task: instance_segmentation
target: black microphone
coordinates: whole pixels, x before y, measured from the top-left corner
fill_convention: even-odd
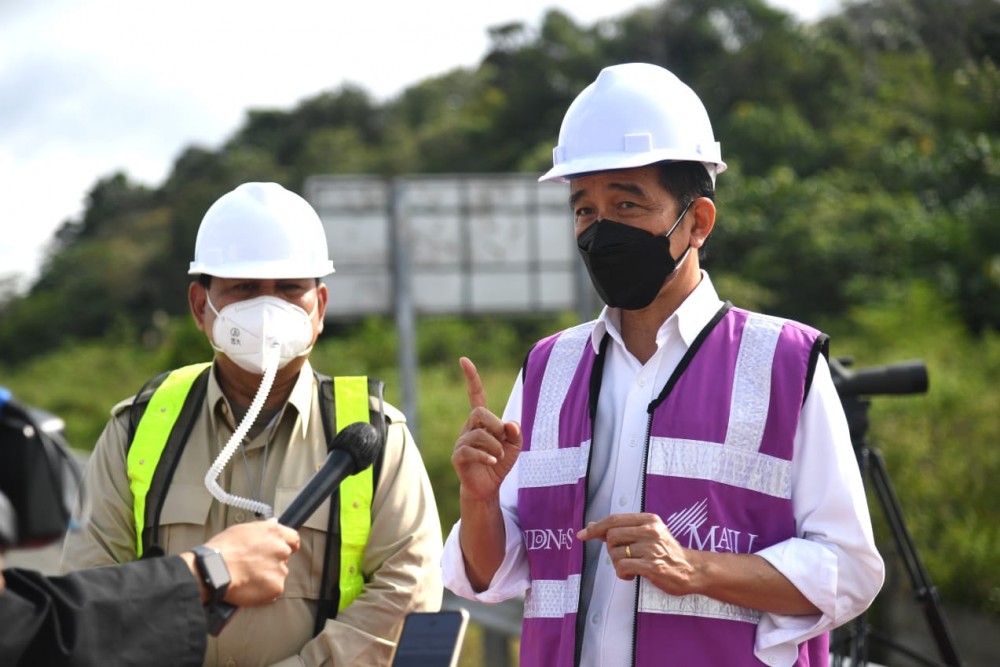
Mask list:
[[[331,450],[324,464],[309,480],[279,517],[278,521],[283,525],[298,530],[315,511],[347,477],[356,474],[369,467],[373,462],[379,450],[380,438],[378,431],[368,422],[356,422],[348,425],[335,436],[331,445]]]
[[[297,531],[304,523],[346,478],[368,468],[374,461],[380,449],[381,439],[379,432],[368,422],[355,422],[346,426],[336,434],[330,445],[330,451],[324,464],[309,480],[279,517],[278,522]],[[207,610],[209,635],[218,636],[238,607],[222,600]]]

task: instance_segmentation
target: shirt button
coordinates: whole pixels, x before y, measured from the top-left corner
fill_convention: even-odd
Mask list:
[[[246,515],[241,512],[235,515],[235,521],[239,523],[243,523],[246,519]]]
[[[231,658],[229,658],[225,663],[225,667],[236,667],[237,663],[235,659]]]
[[[598,612],[598,614],[593,614],[591,618],[591,621],[592,625],[596,625],[600,624],[601,616]]]
[[[631,437],[628,442],[629,446],[634,447],[638,444],[638,439],[635,437]]]
[[[645,376],[639,376],[638,381],[639,386],[644,387],[645,387],[647,382]]]
[[[621,496],[618,502],[619,506],[624,507],[628,504],[629,501],[627,497],[623,496]]]

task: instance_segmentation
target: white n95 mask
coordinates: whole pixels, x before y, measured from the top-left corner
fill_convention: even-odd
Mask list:
[[[313,329],[311,318],[316,311],[315,304],[311,315],[299,307],[279,298],[271,296],[263,296],[231,304],[218,311],[208,297],[208,304],[216,316],[212,333],[212,348],[223,353],[243,369],[255,374],[264,374],[265,360],[277,356],[277,368],[282,368],[295,358],[306,354],[312,349]]]

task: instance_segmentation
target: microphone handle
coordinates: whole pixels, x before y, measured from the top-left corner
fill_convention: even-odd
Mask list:
[[[283,525],[298,530],[323,502],[327,500],[337,486],[350,474],[354,464],[353,458],[347,453],[337,450],[332,450],[320,470],[315,473],[279,517],[278,522]],[[221,601],[206,609],[209,635],[215,636],[219,634],[237,610],[238,606]]]
[[[327,460],[319,471],[317,471],[277,519],[280,524],[298,530],[305,522],[332,493],[334,489],[350,475],[354,466],[354,461],[350,455],[342,451],[334,450],[328,456]]]

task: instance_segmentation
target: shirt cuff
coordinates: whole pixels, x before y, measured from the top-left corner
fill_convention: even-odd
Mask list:
[[[442,559],[442,573],[444,586],[460,597],[489,604],[499,603],[522,594],[529,586],[527,561],[524,556],[523,546],[517,526],[504,514],[506,534],[505,557],[486,590],[476,593],[468,579],[459,538],[461,519],[454,525],[445,543]]]
[[[758,625],[754,652],[758,659],[769,665],[793,665],[797,658],[799,644],[836,627],[837,585],[837,556],[821,544],[800,538],[793,538],[759,551],[757,555],[765,559],[780,572],[809,600],[820,609],[821,614],[803,615],[788,615],[764,613]]]

